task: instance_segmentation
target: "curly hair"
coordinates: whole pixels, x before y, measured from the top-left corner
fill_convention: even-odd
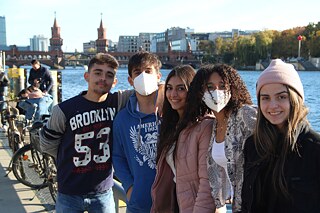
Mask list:
[[[172,108],[170,103],[169,103],[168,99],[165,95],[163,106],[163,115],[162,117],[161,128],[157,150],[157,161],[158,161],[160,157],[162,152],[163,152],[167,153],[173,145],[175,141],[173,137],[176,132],[176,128],[178,123],[180,119],[178,112]],[[195,75],[195,70],[189,65],[179,65],[174,68],[168,75],[166,79],[165,86],[165,93],[166,95],[167,89],[167,85],[170,79],[175,76],[179,77],[182,81],[187,91],[189,88],[190,84],[192,80]]]
[[[202,99],[205,91],[207,90],[207,84],[210,77],[213,73],[218,73],[221,77],[225,85],[227,90],[230,90],[231,97],[228,103],[224,109],[226,114],[232,111],[236,111],[240,108],[245,104],[252,105],[252,102],[250,94],[244,82],[238,72],[232,67],[228,65],[224,64],[219,64],[215,65],[211,64],[208,64],[201,67],[197,72],[190,86],[186,102],[187,102],[185,110],[188,112],[184,117],[179,126],[176,132],[178,132],[187,127],[188,125],[197,123],[198,120],[205,115],[213,112],[208,108]],[[176,133],[175,138],[177,139],[178,135]]]
[[[225,64],[220,64],[216,65],[209,65],[202,68],[206,69],[209,74],[210,74],[207,79],[208,80],[211,74],[215,72],[216,73],[218,73],[224,83],[226,87],[226,89],[230,90],[231,94],[231,96],[230,100],[226,106],[225,108],[225,112],[236,111],[240,108],[245,104],[252,105],[252,102],[250,94],[243,80],[237,70],[230,66]]]

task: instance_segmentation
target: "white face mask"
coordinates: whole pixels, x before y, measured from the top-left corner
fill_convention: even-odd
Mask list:
[[[153,74],[148,74],[144,72],[143,71],[140,75],[135,78],[133,83],[134,85],[135,91],[139,93],[140,95],[147,96],[151,94],[157,90],[158,88],[158,81],[157,77]]]
[[[224,90],[215,90],[213,91],[207,91],[204,93],[203,100],[208,107],[213,110],[217,112],[219,112],[226,106],[229,101],[231,97],[231,93]]]

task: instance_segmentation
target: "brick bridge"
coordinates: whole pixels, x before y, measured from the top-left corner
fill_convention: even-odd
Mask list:
[[[9,50],[3,51],[1,52],[5,52],[6,64],[7,66],[11,67],[15,66],[18,67],[26,65],[29,66],[32,64],[30,63],[32,59],[38,59],[41,63],[46,65],[52,68],[53,69],[58,69],[62,68],[60,64],[62,62],[63,56],[62,52],[60,51],[47,51],[49,52],[41,51],[27,51],[19,50],[14,44],[13,47]]]
[[[88,65],[89,61],[96,54],[72,53],[59,53],[55,51],[44,52],[40,51],[18,51],[17,49],[13,49],[6,52],[6,65],[10,67],[14,66],[18,67],[26,65],[30,66],[31,59],[37,59],[43,64],[48,66],[52,69],[62,69],[66,66],[79,66]],[[160,53],[156,53],[160,59],[163,65],[162,67],[169,69],[179,64],[191,64],[197,68],[201,63],[201,59],[199,55],[195,55],[190,51],[183,52],[179,51],[170,51],[168,52]],[[136,53],[122,52],[108,52],[112,55],[119,61],[120,66],[127,66],[130,57]]]

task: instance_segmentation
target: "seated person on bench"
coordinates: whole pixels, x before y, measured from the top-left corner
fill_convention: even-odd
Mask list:
[[[27,120],[38,120],[40,119],[42,115],[49,115],[49,108],[53,101],[52,96],[48,94],[44,94],[38,87],[34,86],[30,86],[26,89],[23,89],[23,90],[19,92],[18,97],[24,98],[26,99],[25,101],[21,101],[18,103],[18,107],[19,107],[25,111],[25,116]]]

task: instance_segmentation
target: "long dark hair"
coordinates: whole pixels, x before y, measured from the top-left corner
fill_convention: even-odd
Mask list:
[[[161,124],[161,128],[158,146],[157,149],[157,161],[158,161],[162,152],[163,152],[167,153],[174,143],[175,141],[172,136],[174,136],[176,131],[176,127],[179,121],[179,115],[177,111],[172,108],[166,96],[167,89],[167,85],[169,81],[173,76],[177,76],[178,77],[182,80],[184,84],[186,89],[188,90],[190,84],[195,74],[195,71],[191,66],[187,65],[181,65],[176,67],[175,67],[168,75],[166,79],[165,86],[165,96],[163,106],[163,115]]]

